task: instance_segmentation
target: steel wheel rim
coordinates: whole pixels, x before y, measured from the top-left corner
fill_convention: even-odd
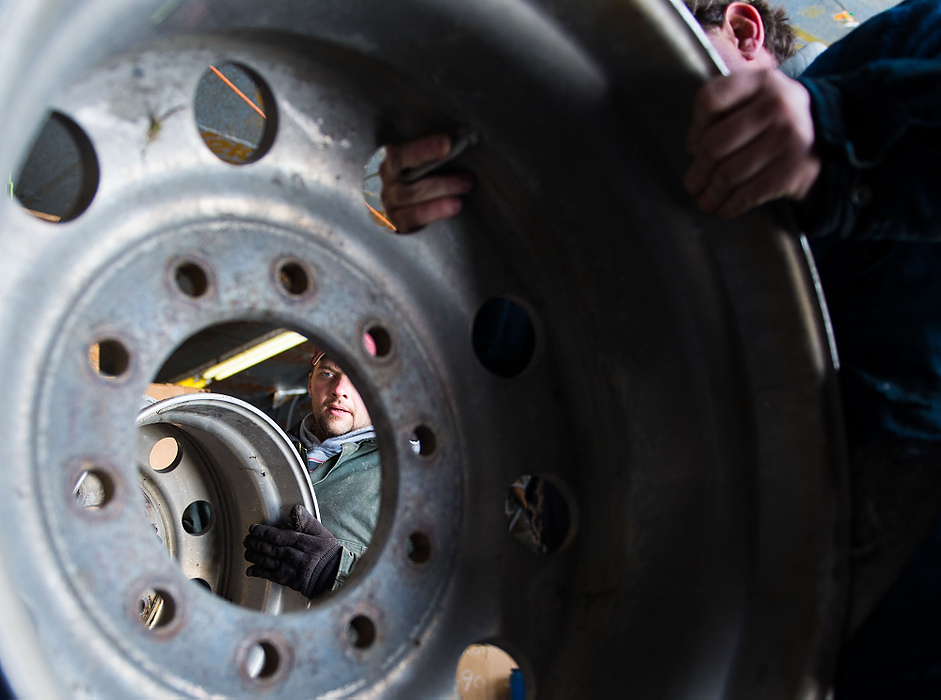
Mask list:
[[[103,94],[125,95],[134,70],[126,56],[48,101],[77,119],[98,147],[103,182],[90,209],[72,224],[44,228],[7,201],[0,211],[12,248],[7,264],[5,323],[23,330],[27,346],[5,349],[8,436],[17,465],[9,476],[27,486],[23,502],[6,503],[4,516],[22,519],[45,547],[29,557],[13,542],[4,557],[15,578],[54,571],[57,577],[25,596],[44,638],[53,624],[41,614],[55,587],[88,576],[95,592],[60,603],[69,631],[55,649],[68,653],[93,628],[88,658],[109,660],[107,677],[93,680],[101,694],[145,687],[155,694],[242,693],[254,691],[385,695],[449,691],[458,653],[469,643],[493,639],[517,657],[532,689],[550,696],[573,692],[587,667],[599,669],[595,689],[619,688],[607,660],[624,656],[634,693],[725,695],[770,688],[792,694],[826,665],[839,608],[840,533],[819,526],[839,511],[839,458],[830,442],[838,424],[822,323],[798,246],[763,216],[723,228],[692,215],[669,187],[678,153],[678,110],[705,69],[704,52],[664,2],[637,3],[633,36],[648,38],[646,48],[624,49],[598,21],[621,17],[605,2],[572,12],[512,5],[492,14],[448,3],[414,4],[412,28],[383,44],[381,7],[367,18],[314,7],[293,27],[285,9],[251,20],[248,3],[214,3],[189,29],[290,29],[316,37],[312,59],[254,36],[168,39],[137,55],[147,74],[186,75],[160,99],[169,108],[196,82],[198,62],[223,58],[247,64],[267,81],[279,112],[278,136],[267,156],[240,171],[213,160],[181,117],[138,157],[145,111],[123,133],[109,126]],[[177,624],[158,637],[146,637],[106,600],[117,582],[131,600],[148,575],[130,581],[115,571],[82,572],[68,558],[108,528],[101,518],[76,528],[62,502],[73,471],[90,459],[112,471],[120,488],[128,489],[134,410],[145,381],[174,346],[201,327],[233,318],[282,321],[318,336],[360,381],[380,433],[385,478],[381,521],[360,582],[306,614],[264,619],[185,592],[170,568],[154,575],[184,606]],[[395,238],[374,229],[358,199],[358,171],[386,128],[417,133],[458,112],[484,131],[486,147],[472,160],[483,192],[466,218],[410,237]],[[501,532],[499,502],[513,477],[533,471],[555,477],[569,496],[577,529],[568,547],[548,558],[531,558]],[[468,338],[475,310],[492,295],[522,301],[539,331],[536,353],[527,371],[512,379],[492,376],[475,358]],[[650,144],[626,143],[613,122],[650,64],[679,87],[656,91],[664,136]],[[490,85],[484,97],[440,27],[459,26],[493,75],[504,57],[550,56]],[[744,504],[755,492],[767,511],[804,506],[798,525],[777,539],[790,563],[769,566],[752,554],[745,528],[757,527],[758,552],[774,546],[762,516]],[[131,352],[128,372],[115,380],[93,376],[83,362],[89,342],[118,339]],[[499,125],[494,99],[536,89],[554,119],[532,124],[515,114]],[[181,298],[167,278],[177,260],[196,261],[210,273],[210,292],[198,300]],[[775,497],[754,473],[799,457],[810,466],[800,487]],[[286,257],[307,266],[316,285],[299,299],[282,294],[273,270]],[[272,646],[281,669],[260,681],[243,674],[246,649],[261,640]],[[761,652],[737,649],[738,638],[788,647],[771,680],[760,680]],[[554,435],[587,435],[587,476],[562,457]],[[88,2],[74,16],[105,30],[120,21],[116,3]],[[806,625],[773,638],[756,633],[755,615],[782,621],[798,609]],[[391,332],[392,353],[370,359],[357,340],[375,325]],[[372,620],[380,634],[367,650],[350,644],[345,629],[359,615]],[[418,567],[404,555],[404,541],[415,531],[430,536],[433,558]],[[359,63],[390,68],[401,94],[370,95],[376,77]],[[590,124],[595,130],[549,156],[538,144]],[[437,448],[431,456],[414,455],[408,441],[418,426],[432,430]],[[597,193],[573,175],[587,159],[609,178]],[[781,568],[794,575],[770,604],[755,601]],[[31,95],[64,89],[43,59]],[[85,682],[80,657],[55,673],[65,689]],[[73,453],[54,458],[48,439],[67,424]],[[50,284],[41,270],[52,252],[73,264]],[[156,28],[143,10],[134,21],[174,34],[185,18],[170,13]],[[219,671],[194,655],[180,665],[181,651],[198,649],[230,661]],[[682,541],[691,530],[708,542],[709,566]],[[593,233],[627,217],[636,239]],[[779,315],[769,329],[758,320],[754,300],[771,302]],[[499,562],[500,578],[478,588],[482,563]],[[14,132],[41,108],[32,104],[9,115]],[[572,405],[598,406],[592,420],[562,415]],[[23,294],[41,288],[49,300],[37,314]],[[91,403],[98,409],[94,423],[63,408]],[[440,72],[421,71],[424,55],[445,55]],[[133,290],[145,297],[144,310],[119,304]],[[653,183],[632,182],[655,155]],[[576,376],[560,371],[572,357],[587,358]],[[805,442],[787,449],[784,433],[802,430]],[[795,331],[783,348],[769,344],[780,329]],[[758,244],[741,242],[749,228],[768,234]],[[763,280],[739,272],[759,258]],[[322,114],[327,125],[305,122],[303,114]],[[633,210],[610,204],[625,192]],[[548,222],[543,206],[557,206],[558,216]],[[605,243],[610,255],[583,252]],[[98,53],[125,48],[113,40]],[[641,131],[646,119],[628,114]]]

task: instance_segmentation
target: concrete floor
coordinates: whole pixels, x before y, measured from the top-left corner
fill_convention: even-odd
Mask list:
[[[818,0],[814,2],[806,0],[771,0],[776,4],[785,7],[792,24],[797,30],[799,40],[804,43],[818,41],[828,45],[840,39],[861,23],[878,13],[897,4],[900,0]]]

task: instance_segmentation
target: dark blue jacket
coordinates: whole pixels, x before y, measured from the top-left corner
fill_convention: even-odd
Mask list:
[[[941,59],[941,1],[914,0],[881,13],[823,53],[799,79],[810,91],[817,141],[825,165],[808,203],[799,207],[798,216],[811,241],[831,315],[841,364],[841,380],[851,448],[857,457],[874,445],[889,443],[910,454],[928,455],[924,467],[941,469],[941,385]],[[941,697],[941,524],[939,520],[900,576],[843,651],[835,688],[837,700]],[[882,466],[886,479],[907,478],[908,473],[895,462]],[[854,502],[857,519],[868,503]],[[860,459],[850,469],[860,469]]]
[[[825,165],[808,203],[799,210],[799,219],[811,240],[832,318],[840,358],[848,427],[852,446],[885,437],[941,442],[941,244],[941,141],[941,2],[917,0],[903,3],[874,17],[823,53],[799,79],[810,91],[817,141]]]

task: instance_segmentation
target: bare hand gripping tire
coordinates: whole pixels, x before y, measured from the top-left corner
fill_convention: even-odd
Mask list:
[[[6,338],[0,351],[0,432],[7,497],[0,501],[0,663],[15,693],[26,697],[95,696],[441,697],[454,693],[455,664],[466,645],[489,640],[513,653],[529,691],[541,697],[815,697],[825,692],[843,605],[844,565],[841,427],[824,318],[801,242],[766,211],[726,224],[698,214],[680,189],[685,123],[694,90],[714,68],[689,19],[669,0],[584,0],[565,2],[164,0],[4,0],[0,10],[0,174],[14,176],[49,109],[65,116],[84,135],[90,188],[72,220],[54,223],[33,217],[11,196],[0,199],[0,325]],[[134,417],[144,388],[173,349],[202,328],[231,320],[271,320],[309,335],[348,369],[375,419],[383,465],[382,507],[373,543],[345,588],[298,613],[273,616],[233,605],[190,584],[148,531],[136,482]],[[478,183],[458,219],[399,237],[374,225],[359,195],[363,164],[380,143],[458,127],[472,128],[481,140],[461,158]],[[193,123],[193,92],[208,64],[239,63],[259,77],[269,96],[266,138],[253,163],[237,167],[210,154]],[[555,483],[568,505],[568,533],[554,554],[533,555],[508,533],[502,507],[511,482],[530,473]],[[475,354],[474,321],[493,299],[512,299],[531,320],[535,340],[524,363],[495,373]],[[138,600],[148,590],[163,591],[174,615],[154,630],[140,626]],[[94,511],[75,504],[75,479],[90,470],[109,485],[108,499]],[[181,287],[179,271],[201,270],[202,293]],[[113,356],[105,368],[89,365],[89,347],[98,344]],[[362,347],[364,331],[384,339],[374,356]],[[302,271],[307,284],[285,286],[283,270]]]

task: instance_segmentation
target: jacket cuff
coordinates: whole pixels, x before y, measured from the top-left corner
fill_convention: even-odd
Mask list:
[[[848,139],[839,90],[825,81],[805,78],[798,80],[808,90],[811,101],[811,110],[815,131],[815,146],[821,159],[821,171],[808,197],[794,207],[796,218],[804,233],[812,238],[834,234],[845,238],[853,230],[862,208],[868,202],[868,194],[861,180],[861,171],[856,162],[852,142]]]
[[[352,552],[345,547],[342,547],[340,563],[336,578],[331,589],[335,590],[341,587],[349,576],[357,560],[357,555]]]

